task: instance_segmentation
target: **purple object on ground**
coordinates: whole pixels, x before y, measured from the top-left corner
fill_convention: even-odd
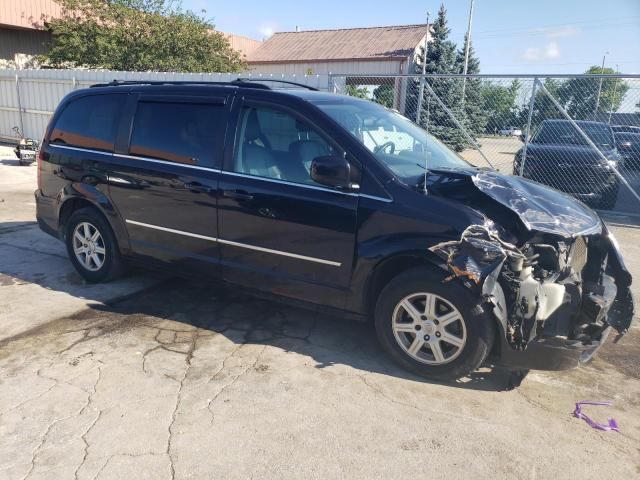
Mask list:
[[[582,411],[582,405],[611,406],[612,402],[608,401],[604,402],[581,401],[576,403],[576,407],[573,413],[576,418],[580,418],[586,421],[592,428],[604,431],[619,431],[618,426],[615,420],[609,417],[607,424],[597,422],[593,420],[584,413]]]

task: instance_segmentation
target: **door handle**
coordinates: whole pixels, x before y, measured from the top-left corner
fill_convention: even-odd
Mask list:
[[[250,194],[245,191],[239,190],[225,190],[224,189],[223,194],[224,197],[239,200],[252,200],[254,196]]]
[[[186,188],[192,192],[197,193],[207,193],[207,194],[211,193],[213,189],[210,187],[206,185],[204,185],[198,182],[190,182],[184,184]]]

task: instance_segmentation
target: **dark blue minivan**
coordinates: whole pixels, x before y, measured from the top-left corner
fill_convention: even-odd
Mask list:
[[[287,88],[269,88],[268,83],[240,80],[229,83],[165,82],[115,82],[73,92],[62,100],[47,129],[38,160],[37,216],[40,228],[64,241],[73,265],[88,282],[105,282],[122,274],[127,263],[141,262],[184,275],[208,274],[227,282],[349,317],[372,321],[382,346],[396,362],[414,373],[431,378],[457,378],[468,374],[486,360],[517,368],[563,369],[590,359],[612,330],[625,334],[633,316],[631,280],[616,243],[599,217],[579,201],[535,182],[474,167],[399,113],[368,101],[291,85]]]

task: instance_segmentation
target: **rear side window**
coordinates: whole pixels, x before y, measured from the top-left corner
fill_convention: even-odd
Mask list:
[[[226,124],[226,111],[224,105],[210,103],[184,103],[141,101],[138,105],[134,121],[129,153],[135,155],[190,165],[215,166],[215,154],[221,151]]]
[[[50,136],[50,143],[84,148],[103,151],[113,151],[120,116],[126,98],[125,94],[114,94],[112,95],[89,95],[72,101],[66,106],[57,120]]]

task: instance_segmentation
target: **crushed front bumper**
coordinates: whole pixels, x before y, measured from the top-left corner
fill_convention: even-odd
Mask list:
[[[573,368],[590,360],[604,344],[612,331],[612,327],[605,327],[599,340],[593,340],[587,346],[580,341],[567,339],[559,336],[553,337],[541,337],[529,343],[526,351],[514,351],[504,340],[499,357],[495,362],[500,365],[511,369],[564,370]]]
[[[598,285],[586,285],[576,317],[583,322],[588,322],[589,328],[580,338],[572,338],[562,332],[553,332],[553,320],[546,325],[542,334],[530,341],[524,351],[517,351],[511,348],[503,336],[495,363],[514,369],[562,370],[573,368],[590,360],[605,343],[610,334],[623,335],[628,331],[634,315],[634,303],[632,294],[630,289],[632,278],[624,263],[615,239],[604,229],[600,247],[606,247],[606,272]]]

